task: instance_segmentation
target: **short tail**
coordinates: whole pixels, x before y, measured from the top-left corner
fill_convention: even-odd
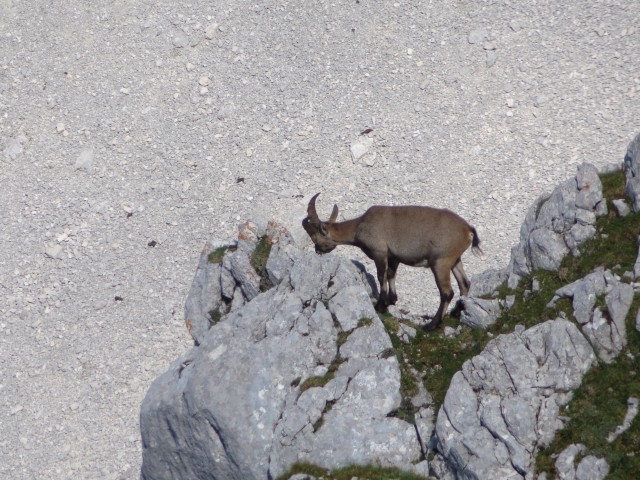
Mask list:
[[[471,227],[471,232],[473,237],[472,242],[472,253],[476,256],[483,259],[485,258],[485,255],[483,251],[480,247],[480,240],[476,230],[474,227]]]

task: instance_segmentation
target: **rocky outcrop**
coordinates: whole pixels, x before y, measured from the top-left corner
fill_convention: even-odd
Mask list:
[[[625,320],[632,302],[634,293],[631,285],[622,282],[609,271],[599,268],[587,276],[557,290],[549,306],[553,306],[559,298],[572,298],[574,317],[581,326],[584,333],[596,350],[600,359],[608,364],[623,351],[627,344],[627,337]],[[595,306],[598,296],[605,295],[606,314],[600,308]]]
[[[464,363],[462,370],[454,375],[436,422],[438,450],[456,474],[456,478],[481,480],[490,478],[519,479],[532,472],[536,447],[550,442],[555,432],[562,424],[559,414],[561,407],[569,401],[571,392],[580,385],[582,377],[596,360],[592,347],[572,322],[562,319],[549,321],[526,330],[522,328],[513,333],[500,336],[490,342],[481,354]]]
[[[596,217],[607,212],[606,201],[603,200],[602,187],[597,170],[594,166],[585,163],[579,166],[575,178],[566,181],[554,189],[551,195],[539,197],[530,208],[520,231],[520,242],[511,250],[511,258],[507,271],[509,286],[514,288],[521,277],[530,274],[534,269],[557,270],[564,256],[570,252],[575,255],[579,253],[579,245],[594,235]]]
[[[460,298],[460,308],[462,309],[460,315],[460,322],[472,328],[481,329],[485,329],[495,323],[501,312],[498,299],[484,299],[468,296]]]
[[[236,283],[225,291],[242,296],[244,305],[226,312],[215,324],[205,318],[207,310],[225,301],[223,279],[227,256],[248,255],[240,240],[236,252],[227,252],[219,265],[213,267],[201,260],[188,303],[188,313],[197,345],[171,365],[168,371],[154,382],[144,400],[141,412],[143,451],[142,479],[202,478],[257,479],[275,478],[294,462],[305,461],[329,468],[355,463],[375,463],[426,472],[427,468],[416,426],[391,415],[401,405],[400,370],[390,339],[377,315],[358,268],[334,255],[321,256],[299,250],[283,228],[272,226],[268,233],[273,246],[267,265],[268,274],[276,286],[254,296],[236,275],[232,261],[230,271]]]
[[[633,298],[633,287],[602,268],[558,290],[549,307],[562,298],[571,298],[575,320],[560,318],[493,338],[482,353],[468,360],[453,377],[442,407],[435,417],[430,396],[423,387],[413,399],[402,398],[400,367],[390,339],[372,305],[376,285],[362,267],[334,255],[320,256],[300,250],[284,227],[272,223],[262,229],[249,222],[242,225],[238,241],[230,245],[208,244],[203,251],[185,307],[186,322],[196,346],[180,358],[151,387],[142,405],[143,479],[212,478],[260,480],[277,477],[295,462],[307,462],[331,469],[351,464],[394,466],[442,479],[533,478],[536,449],[549,443],[565,420],[559,413],[597,358],[610,363],[626,346],[625,319]],[[462,297],[459,308],[461,323],[484,329],[498,318],[501,308],[513,306],[514,296],[498,301],[496,291],[505,281],[512,287],[535,269],[557,269],[566,253],[579,254],[579,245],[595,234],[595,217],[607,211],[600,182],[594,167],[581,164],[575,178],[560,185],[550,196],[540,198],[530,209],[507,269],[487,271],[473,279],[469,297]],[[609,468],[603,460],[587,455],[575,466],[575,456],[585,453],[580,445],[560,455],[557,467],[563,478],[603,478]],[[250,259],[256,246],[265,239],[272,248],[263,270],[258,272]],[[410,343],[417,331],[406,323],[414,318],[407,314],[394,333],[401,342]],[[414,417],[410,423],[394,415],[409,399]],[[444,336],[455,336],[460,332],[449,327]],[[429,463],[424,459],[435,449],[435,458]],[[532,292],[539,288],[538,280],[532,279]],[[638,280],[635,270],[624,277]]]

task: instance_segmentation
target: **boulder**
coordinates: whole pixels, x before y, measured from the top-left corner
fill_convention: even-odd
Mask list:
[[[594,350],[572,322],[561,318],[534,326],[526,331],[522,327],[513,333],[499,336],[490,342],[481,354],[465,362],[461,370],[454,375],[437,418],[436,429],[438,449],[452,470],[458,473],[456,478],[475,479],[499,478],[504,479],[519,479],[532,473],[536,448],[551,441],[555,432],[562,424],[559,414],[561,407],[569,401],[571,391],[578,387],[584,374],[595,362]]]
[[[618,280],[611,272],[600,267],[587,276],[557,290],[548,306],[553,306],[559,298],[572,298],[575,319],[582,327],[583,332],[595,348],[600,359],[606,363],[610,363],[626,347],[627,339],[625,319],[630,308],[633,298],[633,287]],[[600,308],[595,307],[597,297],[604,295],[607,308],[606,316]]]
[[[489,269],[473,277],[471,281],[471,286],[468,293],[469,297],[474,297],[491,296],[497,289],[501,285],[506,281],[507,277],[505,270],[493,269]]]
[[[576,457],[584,454],[586,450],[585,446],[581,444],[571,444],[564,450],[559,455],[555,463],[555,467],[557,473],[556,480],[603,480],[607,475],[609,471],[609,467],[607,463],[604,459],[600,459],[592,455],[588,455],[581,459],[576,469],[575,463]]]
[[[623,217],[627,216],[630,212],[630,208],[629,207],[624,199],[614,199],[612,202],[619,216]]]
[[[493,325],[501,313],[500,304],[498,299],[492,299],[488,300],[479,298],[462,296],[460,299],[461,305],[460,322],[472,328],[481,329],[485,329],[491,325]]]
[[[260,293],[261,285],[261,277],[251,264],[251,257],[260,239],[265,236],[273,246],[264,271],[272,285],[278,285],[287,274],[300,251],[295,245],[289,232],[281,225],[271,222],[265,228],[257,226],[257,222],[247,221],[240,225],[237,240],[231,243],[207,242],[201,253],[195,275],[185,303],[185,323],[197,346],[201,342],[211,326],[230,312],[236,311]]]
[[[237,276],[233,295],[242,297],[245,303],[223,315],[217,323],[209,322],[198,330],[196,346],[179,358],[152,384],[143,401],[140,417],[143,453],[142,478],[158,480],[180,478],[200,479],[215,478],[253,480],[275,478],[296,462],[304,461],[331,469],[352,464],[377,464],[427,472],[421,440],[414,425],[391,415],[401,404],[399,363],[392,351],[392,343],[374,309],[357,267],[335,255],[321,256],[299,250],[282,229],[265,233],[275,242],[268,261],[276,286],[249,299]],[[202,263],[202,257],[189,301],[191,315],[225,300],[221,290],[207,287],[207,279],[215,279],[225,264],[215,267]],[[425,436],[429,420],[426,414],[420,420],[420,430]],[[239,246],[244,239],[239,238],[237,251],[245,255],[250,247]],[[216,300],[206,298],[210,290]]]
[[[578,167],[576,176],[560,185],[549,195],[539,197],[529,209],[520,230],[520,242],[512,248],[510,262],[506,272],[509,286],[513,288],[517,285],[520,277],[530,274],[535,268],[554,271],[558,269],[564,256],[570,252],[575,255],[579,254],[579,245],[596,234],[595,225],[596,217],[607,212],[606,202],[603,198],[601,182],[596,168],[586,162]]]
[[[555,465],[558,480],[575,480],[575,461],[576,457],[582,454],[586,451],[586,447],[582,444],[571,444],[561,452],[556,460]]]

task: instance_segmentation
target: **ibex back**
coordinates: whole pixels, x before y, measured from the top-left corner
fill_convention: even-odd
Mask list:
[[[371,206],[361,217],[337,223],[338,207],[334,205],[331,216],[327,222],[319,220],[315,204],[319,193],[312,197],[308,205],[307,215],[302,224],[314,243],[316,252],[322,254],[330,252],[338,245],[353,245],[358,247],[375,262],[380,289],[376,310],[385,311],[388,305],[394,305],[397,300],[395,277],[399,264],[420,267],[428,267],[432,270],[440,295],[440,304],[435,316],[425,329],[432,330],[439,325],[454,295],[451,285],[450,272],[454,275],[462,295],[467,295],[470,285],[461,261],[462,254],[471,246],[474,254],[481,255],[480,242],[477,231],[458,215],[448,210],[421,206]]]

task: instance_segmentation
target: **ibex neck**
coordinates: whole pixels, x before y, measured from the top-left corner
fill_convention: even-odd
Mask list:
[[[356,229],[360,222],[359,218],[354,219],[336,223],[330,223],[328,227],[331,239],[340,244],[354,244]]]

